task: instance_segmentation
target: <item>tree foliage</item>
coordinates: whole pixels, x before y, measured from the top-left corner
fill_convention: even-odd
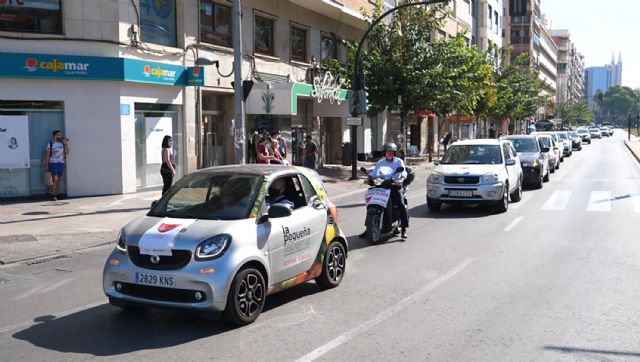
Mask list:
[[[563,106],[561,116],[564,120],[570,124],[587,125],[593,122],[595,118],[593,113],[587,104],[583,101],[572,101]]]
[[[637,112],[640,101],[640,96],[637,91],[625,86],[613,86],[606,91],[603,96],[603,99],[600,104],[604,113],[611,122],[618,124],[625,124],[628,114]]]

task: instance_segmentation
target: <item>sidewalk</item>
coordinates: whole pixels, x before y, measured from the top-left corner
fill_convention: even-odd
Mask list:
[[[73,251],[113,243],[119,230],[130,221],[146,213],[152,201],[160,197],[160,190],[140,192],[132,194],[74,198],[56,201],[45,201],[39,200],[0,204],[0,266],[61,255]],[[327,165],[318,171],[332,200],[362,192],[367,186],[363,183],[363,175],[358,171],[360,180],[351,180],[351,166]],[[427,168],[431,168],[432,164],[422,162],[412,166],[417,172],[417,179],[424,179]],[[359,162],[358,167],[373,168],[373,163]]]

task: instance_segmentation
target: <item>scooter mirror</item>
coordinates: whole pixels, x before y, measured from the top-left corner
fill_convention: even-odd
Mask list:
[[[404,171],[406,169],[403,167],[398,167],[395,172],[398,173],[400,173]]]

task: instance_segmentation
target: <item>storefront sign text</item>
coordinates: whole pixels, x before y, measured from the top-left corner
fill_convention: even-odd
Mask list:
[[[325,72],[323,77],[318,76],[313,79],[313,91],[311,92],[311,96],[317,99],[319,104],[324,100],[328,100],[332,105],[335,101],[339,105],[341,104],[342,100],[340,96],[341,92],[341,87],[345,84],[345,79],[334,78],[330,72]]]

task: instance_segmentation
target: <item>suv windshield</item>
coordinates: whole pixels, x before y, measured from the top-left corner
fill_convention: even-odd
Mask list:
[[[500,146],[496,145],[453,145],[446,152],[441,163],[444,164],[498,164],[502,163],[502,156],[500,150]]]
[[[558,133],[558,137],[562,140],[567,140],[567,135],[564,133]]]
[[[506,138],[511,142],[518,153],[537,152],[539,151],[538,145],[535,139],[531,138],[520,138],[516,139]]]
[[[584,134],[589,133],[589,131],[585,129],[581,129],[577,131],[579,134]]]
[[[256,198],[258,188],[263,178],[259,175],[226,173],[196,173],[187,176],[180,180],[151,210],[147,216],[217,220],[238,220],[247,218]]]

